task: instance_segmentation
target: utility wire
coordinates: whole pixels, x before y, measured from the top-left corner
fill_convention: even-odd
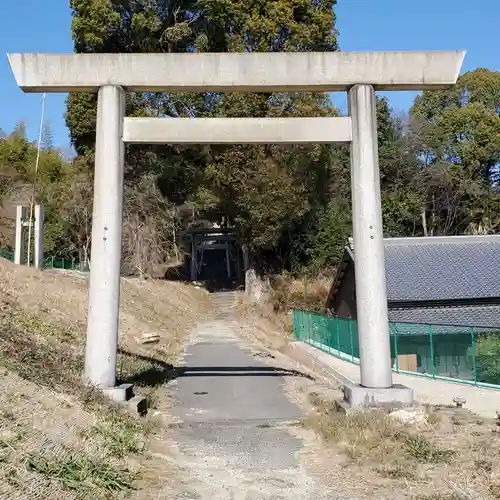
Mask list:
[[[42,136],[44,121],[45,102],[46,98],[46,93],[43,93],[42,98],[42,104],[40,124],[39,131],[39,135],[37,147],[37,152],[33,182],[32,189],[32,193],[30,205],[30,210],[28,232],[28,242],[27,259],[27,263],[28,267],[31,266],[31,247],[32,229],[33,223],[34,207],[36,199],[36,186],[37,176],[40,158]]]

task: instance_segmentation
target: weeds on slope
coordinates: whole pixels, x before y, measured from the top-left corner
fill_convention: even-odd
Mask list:
[[[81,375],[83,371],[83,340],[78,332],[46,321],[34,314],[20,309],[14,299],[4,295],[0,308],[0,365],[18,374],[24,379],[57,391],[74,394],[86,408],[93,411],[114,412],[114,414],[123,414],[123,418],[128,418],[112,404],[99,392],[82,384]],[[131,380],[134,376],[139,380],[143,372],[158,371],[158,366],[165,365],[160,361],[146,358],[128,353],[126,355],[122,353],[119,358],[119,369],[124,379]]]
[[[0,470],[0,496],[4,493],[15,498],[14,493],[32,496],[33,491],[45,491],[45,495],[72,498],[70,491],[75,492],[76,498],[121,498],[134,489],[134,482],[138,477],[138,460],[130,469],[130,461],[144,453],[150,436],[155,431],[155,423],[149,419],[138,419],[110,402],[99,391],[83,386],[81,379],[83,366],[82,345],[78,333],[55,325],[18,308],[14,299],[4,295],[0,309],[0,375],[3,389],[0,393]],[[66,492],[71,496],[65,497],[62,492]]]
[[[441,407],[426,407],[420,423],[404,424],[383,410],[360,411],[346,414],[338,412],[333,402],[324,399],[313,393],[308,396],[315,410],[302,422],[305,426],[318,432],[328,446],[344,455],[345,466],[358,472],[363,471],[406,491],[413,491],[406,498],[436,500],[440,499],[459,500],[482,498],[500,499],[500,437],[499,428],[494,421],[480,418],[464,409]]]
[[[133,485],[134,475],[126,469],[119,469],[109,460],[82,455],[71,455],[63,458],[44,454],[32,454],[26,457],[25,463],[27,470],[35,472],[51,480],[57,480],[68,489],[81,492],[96,493],[96,489],[102,492],[121,492],[134,489]]]
[[[54,394],[43,393],[33,384],[28,383],[13,375],[3,375],[3,382],[7,382],[14,391],[0,398],[0,405],[5,409],[0,415],[0,498],[35,498],[82,499],[105,498],[114,499],[123,498],[134,490],[134,482],[139,476],[139,469],[133,461],[133,456],[141,452],[137,449],[127,449],[127,455],[120,453],[99,435],[82,438],[82,433],[95,417],[77,408],[65,408],[53,400]],[[129,441],[135,434],[129,433]],[[121,422],[119,428],[124,428]]]
[[[360,461],[373,459],[375,463],[392,466],[396,466],[405,461],[412,460],[419,462],[432,463],[449,462],[453,456],[454,452],[448,449],[442,449],[433,444],[422,434],[412,433],[402,427],[388,417],[387,413],[382,410],[364,411],[345,414],[338,412],[333,404],[328,402],[321,402],[318,413],[311,415],[304,423],[317,430],[330,444],[334,444],[341,448],[350,459]],[[313,397],[313,401],[317,404],[317,400]]]
[[[0,443],[0,498],[25,499],[55,498],[59,500],[91,498],[156,498],[172,477],[172,466],[165,455],[166,429],[147,418],[138,419],[112,404],[98,391],[82,386],[84,328],[87,310],[87,277],[72,273],[55,271],[37,272],[31,268],[0,261]],[[168,411],[172,401],[162,385],[172,377],[172,361],[180,348],[184,337],[200,318],[209,318],[213,311],[208,295],[179,283],[124,278],[121,283],[120,326],[120,345],[123,350],[118,356],[117,375],[120,382],[133,382],[138,394],[147,398],[147,408],[156,407],[163,417]],[[56,472],[66,464],[74,464],[75,457],[90,466],[82,469],[90,471],[84,493],[69,489]],[[98,484],[100,465],[106,464],[119,474],[126,470],[126,481],[139,489],[112,490],[104,495]],[[137,342],[143,332],[159,332],[160,340],[154,350]],[[29,455],[35,464],[28,471],[26,459]]]

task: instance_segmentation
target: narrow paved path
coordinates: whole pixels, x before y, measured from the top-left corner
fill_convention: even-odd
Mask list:
[[[226,315],[221,319],[201,325],[193,332],[184,352],[184,365],[179,368],[179,375],[172,385],[172,392],[177,403],[173,411],[179,422],[173,436],[178,445],[178,456],[176,460],[182,475],[175,499],[228,500],[295,499],[299,500],[329,498],[300,463],[299,452],[303,444],[288,431],[289,426],[295,425],[302,416],[300,410],[287,399],[283,388],[284,376],[299,376],[293,372],[274,368],[254,357],[249,346],[236,336],[237,324]]]

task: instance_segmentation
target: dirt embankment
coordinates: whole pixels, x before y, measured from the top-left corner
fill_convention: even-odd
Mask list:
[[[82,386],[81,379],[87,304],[87,277],[73,273],[56,271],[39,272],[0,260],[0,498],[57,498],[61,499],[130,498],[164,498],[163,493],[172,480],[172,467],[165,455],[157,452],[167,438],[165,428],[152,417],[138,418],[104,400],[99,394]],[[117,372],[121,381],[134,381],[137,392],[146,396],[149,406],[159,412],[170,405],[168,394],[162,388],[169,378],[171,362],[178,352],[184,337],[197,322],[212,317],[213,308],[207,294],[201,290],[177,283],[123,279],[121,292],[120,349]],[[136,340],[142,333],[158,333],[161,341],[153,346],[142,345]]]
[[[165,386],[172,374],[172,365],[186,336],[194,325],[214,317],[215,312],[208,294],[202,290],[176,283],[123,279],[118,372],[121,381],[131,380],[148,401],[151,410],[149,418],[138,418],[113,405],[81,384],[87,297],[87,278],[74,273],[47,271],[41,273],[0,260],[0,498],[25,499],[93,499],[98,498],[147,500],[171,498],[178,478],[190,471],[179,471],[171,447],[168,425],[160,417],[168,414],[172,403]],[[342,498],[402,498],[426,500],[467,500],[500,498],[500,432],[496,422],[478,417],[465,410],[446,407],[420,407],[416,409],[415,422],[402,421],[382,411],[344,415],[337,412],[332,400],[341,396],[339,384],[325,379],[313,368],[307,371],[311,377],[287,378],[285,386],[292,400],[303,409],[306,419],[290,429],[306,444],[301,453],[302,464]],[[253,355],[281,368],[298,368],[302,360],[288,356],[289,326],[282,318],[260,316],[256,309],[241,302],[234,311],[239,334],[252,348]],[[143,333],[159,333],[161,342],[153,346],[142,345],[135,340]]]

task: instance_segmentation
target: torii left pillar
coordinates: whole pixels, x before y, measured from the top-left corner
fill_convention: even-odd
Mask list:
[[[123,121],[125,114],[125,92],[120,86],[104,86],[99,89],[98,98],[96,133],[95,170],[93,215],[87,334],[84,375],[86,382],[100,389],[118,403],[130,398],[131,384],[116,386],[116,373],[119,321],[120,281],[122,237],[122,217],[124,168]]]

